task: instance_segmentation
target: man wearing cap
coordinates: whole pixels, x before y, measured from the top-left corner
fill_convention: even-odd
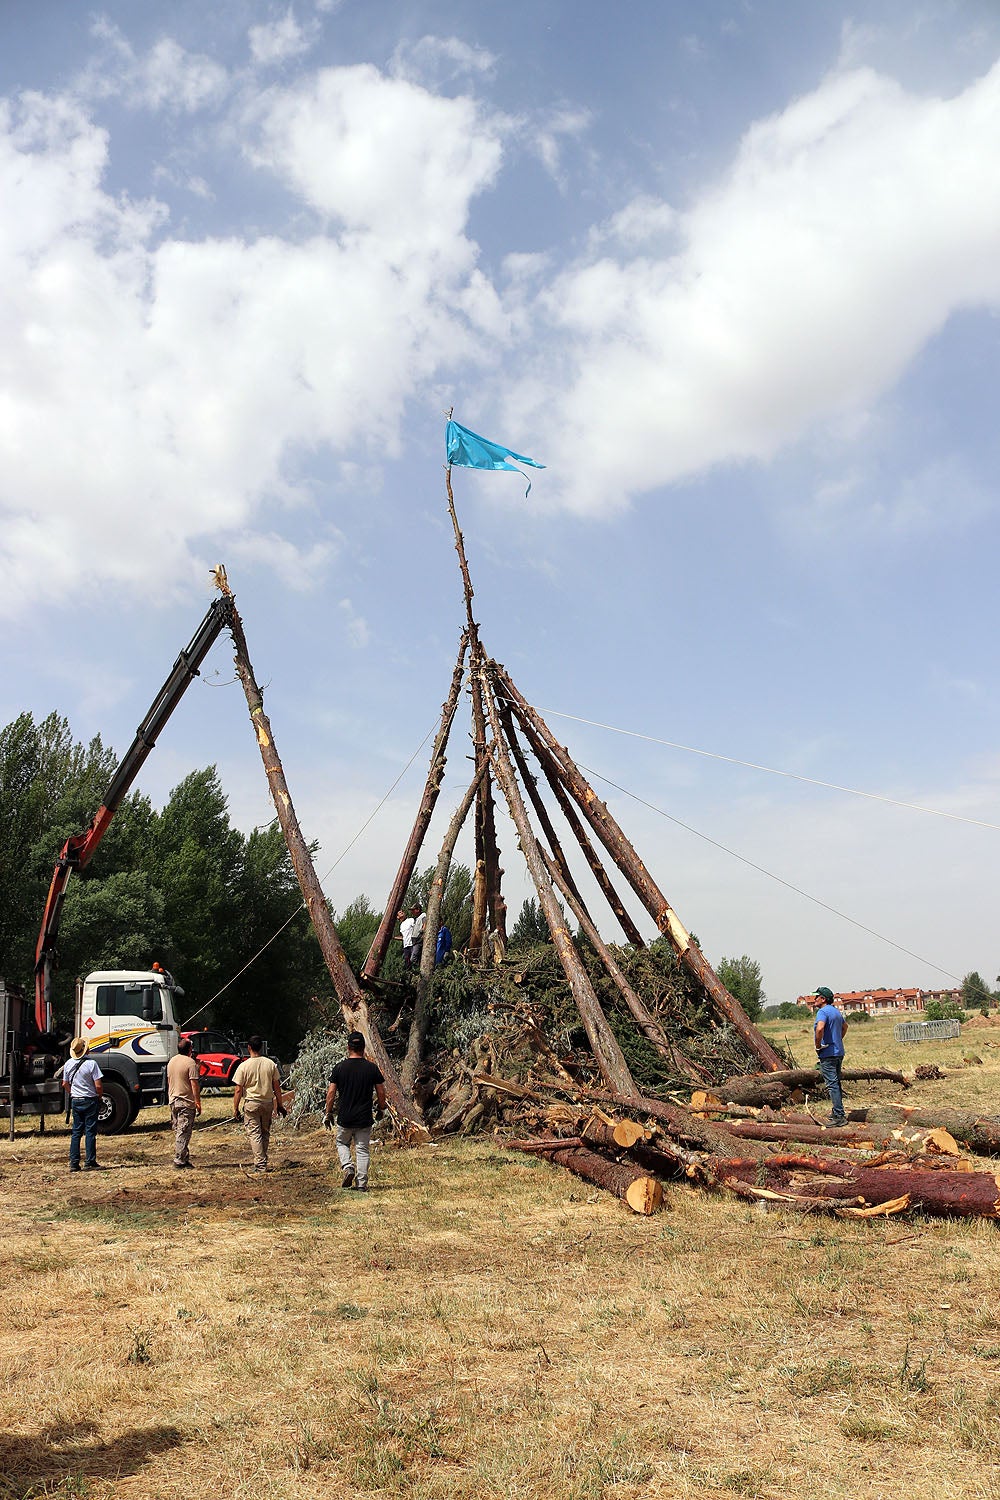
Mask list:
[[[96,1061],[87,1055],[87,1041],[79,1036],[70,1045],[71,1058],[63,1068],[63,1087],[67,1090],[72,1117],[72,1123],[69,1153],[69,1170],[77,1171],[81,1170],[80,1153],[81,1136],[85,1137],[85,1170],[102,1170],[96,1158],[96,1135],[100,1101],[103,1096],[102,1073]]]
[[[384,1078],[379,1068],[365,1058],[365,1038],[360,1032],[351,1032],[347,1038],[348,1056],[332,1069],[326,1097],[324,1125],[332,1129],[334,1104],[337,1104],[336,1125],[336,1144],[342,1172],[342,1187],[367,1191],[370,1154],[370,1141],[373,1122],[373,1092],[376,1100],[375,1118],[382,1119],[386,1105]],[[352,1159],[352,1143],[356,1162]]]
[[[841,1087],[841,1071],[844,1055],[843,1037],[848,1027],[848,1021],[834,1003],[834,994],[827,986],[816,988],[815,995],[824,1002],[816,1014],[814,1026],[815,1044],[820,1070],[829,1092],[832,1108],[829,1124],[832,1128],[847,1124]]]

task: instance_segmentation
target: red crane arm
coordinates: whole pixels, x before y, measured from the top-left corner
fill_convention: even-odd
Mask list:
[[[182,697],[221,630],[232,622],[232,599],[224,595],[213,602],[186,649],[182,651],[138,729],[134,741],[117,766],[100,808],[84,831],[67,839],[56,861],[43,913],[35,955],[35,1020],[40,1032],[48,1032],[51,1026],[51,982],[64,897],[71,874],[88,866],[114,815],[133,784],[158,735]]]

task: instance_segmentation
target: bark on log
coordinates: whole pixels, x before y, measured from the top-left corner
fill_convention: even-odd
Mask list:
[[[437,936],[442,899],[457,838],[464,824],[486,769],[485,761],[479,768],[451,819],[439,854],[427,901],[420,966],[417,980],[415,1005],[409,1033],[407,1049],[401,1069],[401,1084],[406,1093],[412,1097],[417,1073],[421,1063],[429,1020],[429,986],[435,963]]]
[[[887,1126],[908,1125],[919,1128],[943,1128],[970,1150],[980,1155],[993,1156],[1000,1155],[1000,1119],[971,1112],[932,1107],[914,1107],[886,1105],[848,1111],[849,1122]]]
[[[796,1159],[793,1165],[772,1165],[761,1182],[760,1162],[739,1160],[712,1162],[712,1172],[724,1186],[729,1179],[791,1195],[799,1190],[811,1198],[856,1198],[869,1207],[905,1199],[907,1207],[939,1216],[979,1217],[993,1219],[1000,1218],[1000,1179],[990,1172],[966,1173],[921,1170],[917,1168],[869,1168],[844,1161],[820,1163],[810,1159]]]
[[[618,1159],[624,1154],[648,1172],[670,1178],[689,1175],[693,1155],[658,1133],[646,1130],[635,1121],[625,1120],[611,1124],[594,1116],[584,1127],[581,1137],[583,1143]]]
[[[662,1206],[663,1196],[662,1184],[656,1178],[629,1164],[611,1162],[599,1154],[580,1144],[556,1140],[550,1146],[546,1143],[511,1140],[503,1143],[510,1149],[527,1151],[531,1154],[543,1154],[547,1160],[565,1168],[584,1180],[612,1193],[628,1205],[636,1213],[646,1215],[654,1213]]]
[[[430,1138],[411,1101],[407,1099],[376,1027],[369,1014],[365,996],[340,944],[333,919],[297,818],[248,651],[243,625],[223,572],[217,576],[218,588],[231,599],[235,667],[244,691],[279,822],[316,936],[349,1029],[357,1029],[365,1036],[367,1053],[384,1074],[387,1102],[400,1131],[411,1140]]]
[[[485,718],[479,679],[483,658],[477,623],[474,618],[472,603],[474,595],[464,544],[455,506],[450,465],[445,469],[447,501],[461,573],[471,653],[471,692],[475,765],[477,774],[485,763],[487,768],[478,785],[475,823],[474,876],[471,932],[468,947],[470,952],[479,957],[483,950],[487,916],[491,920],[501,952],[506,948],[506,909],[501,890],[502,871],[499,862],[489,764],[486,752]]]
[[[362,981],[374,978],[380,970],[392,941],[397,914],[405,897],[439,794],[447,758],[445,753],[460,693],[469,638],[467,630],[461,637],[458,656],[448,697],[442,708],[441,720],[432,751],[430,765],[417,815],[388,897],[382,918],[361,972]]]
[[[896,1128],[896,1133],[888,1126],[825,1128],[812,1122],[805,1124],[744,1120],[723,1123],[722,1128],[734,1137],[773,1142],[792,1142],[824,1146],[834,1149],[846,1147],[871,1150],[897,1150],[903,1145],[953,1154],[959,1150],[952,1136],[944,1131]]]
[[[494,737],[493,756],[496,772],[518,834],[519,840],[556,948],[597,1063],[608,1086],[623,1093],[634,1094],[635,1087],[623,1053],[610,1027],[563,918],[524,807],[503,738],[502,728],[488,682],[484,681],[484,699]]]
[[[493,661],[490,668],[533,744],[544,743],[556,763],[560,779],[684,965],[695,977],[762,1067],[770,1071],[782,1068],[782,1058],[749,1019],[739,1004],[722,983],[655,883],[639,856],[604,803],[600,801],[565,749],[560,746],[539,715],[518,692],[503,667]]]
[[[780,1071],[734,1076],[709,1091],[722,1102],[748,1106],[778,1106],[795,1091],[806,1091],[812,1094],[825,1095],[827,1091],[821,1073],[816,1069],[784,1070]],[[843,1069],[841,1076],[844,1082],[886,1080],[905,1088],[911,1086],[902,1074],[891,1070],[877,1069]]]
[[[645,948],[645,942],[618,894],[597,851],[588,836],[572,800],[559,778],[557,765],[545,746],[532,732],[531,727],[522,721],[522,727],[548,783],[599,887],[621,927],[627,941],[636,948]]]

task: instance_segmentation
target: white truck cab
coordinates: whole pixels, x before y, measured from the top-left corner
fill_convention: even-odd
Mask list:
[[[142,1105],[166,1102],[166,1064],[177,1052],[178,1030],[178,1001],[184,993],[165,970],[94,971],[77,986],[74,1032],[88,1042],[88,1055],[93,1056],[102,1070],[104,1097],[98,1126],[112,1134],[128,1127]]]

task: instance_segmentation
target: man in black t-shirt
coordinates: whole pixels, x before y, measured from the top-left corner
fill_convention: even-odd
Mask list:
[[[336,1101],[336,1139],[338,1155],[343,1173],[342,1187],[366,1191],[370,1152],[370,1140],[373,1121],[373,1092],[376,1100],[375,1118],[382,1119],[386,1105],[384,1078],[379,1068],[365,1058],[365,1040],[361,1033],[352,1031],[347,1038],[348,1056],[331,1071],[326,1098],[324,1124],[328,1129],[332,1127],[334,1105]],[[352,1142],[357,1163],[352,1158]]]

